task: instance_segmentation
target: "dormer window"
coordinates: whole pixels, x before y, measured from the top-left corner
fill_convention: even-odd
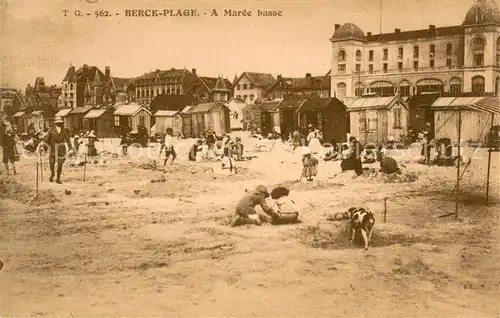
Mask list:
[[[476,14],[476,22],[480,23],[481,22],[484,20],[484,14],[480,11],[479,10]]]

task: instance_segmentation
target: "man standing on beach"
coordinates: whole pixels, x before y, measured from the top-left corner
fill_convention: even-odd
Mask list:
[[[54,121],[54,125],[48,132],[44,139],[44,145],[40,149],[40,151],[46,150],[48,146],[50,151],[49,158],[49,162],[51,174],[48,181],[53,182],[55,175],[55,164],[57,159],[57,172],[56,183],[62,184],[60,179],[62,171],[63,164],[65,160],[66,154],[66,144],[70,152],[74,152],[70,141],[69,132],[63,127],[64,121],[60,117],[56,117]]]

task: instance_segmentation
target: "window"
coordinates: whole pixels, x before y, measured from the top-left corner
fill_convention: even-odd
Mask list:
[[[500,37],[499,37],[496,42],[496,66],[500,66]]]
[[[482,54],[474,53],[473,59],[473,66],[478,67],[484,66],[484,54]]]
[[[435,62],[433,58],[432,60],[429,61],[429,66],[433,68],[435,66]]]
[[[433,45],[430,45],[430,51],[429,55],[432,60],[435,56],[435,45],[431,44]]]
[[[452,59],[450,58],[449,57],[446,61],[447,67],[451,67],[452,65]]]
[[[383,60],[388,60],[388,49],[384,49],[383,52]]]
[[[68,85],[66,82],[64,85],[64,90],[67,90],[68,89]]]
[[[482,76],[474,76],[472,79],[472,92],[475,93],[484,93],[485,91],[485,78]]]
[[[373,64],[369,64],[369,73],[372,74],[373,72]]]
[[[344,101],[346,93],[346,84],[344,83],[338,83],[337,86],[337,97],[340,101]]]
[[[114,116],[114,124],[116,127],[120,126],[120,123],[119,116]]]
[[[369,61],[373,61],[374,56],[374,52],[375,51],[371,50],[369,52]]]
[[[483,13],[479,10],[478,11],[476,14],[476,22],[482,22],[484,18],[484,17]]]
[[[403,48],[399,48],[398,51],[398,59],[403,59]]]
[[[248,95],[243,95],[243,99],[246,101],[248,97]]]
[[[74,88],[74,84],[72,83],[70,83],[70,90],[73,90]]]
[[[500,66],[500,54],[496,54],[496,66]]]
[[[356,72],[360,72],[361,70],[361,65],[360,64],[356,64]]]
[[[388,63],[383,63],[383,71],[386,72],[388,71]]]
[[[237,90],[241,90],[241,84],[237,84]]]
[[[366,117],[366,113],[365,111],[361,111],[359,114],[359,130],[362,131],[366,131],[367,129]]]
[[[131,117],[127,117],[128,121],[128,127],[132,127],[132,118]]]
[[[363,95],[364,91],[364,85],[360,82],[359,82],[355,84],[355,96],[361,97]]]
[[[419,48],[418,46],[414,46],[413,51],[413,58],[417,59],[419,56]]]
[[[394,94],[394,86],[391,82],[381,81],[377,81],[379,82],[375,82],[370,85],[370,92],[375,93],[376,93],[380,96],[384,97],[385,96],[393,96]]]
[[[254,96],[252,93],[249,97],[250,101],[253,101],[254,100]]]
[[[245,83],[246,84],[242,84],[243,91],[244,90],[248,89],[247,88],[247,84]]]
[[[460,79],[456,78],[452,78],[450,81],[450,93],[454,95],[457,95],[461,93],[461,83]]]
[[[418,61],[414,61],[413,64],[414,69],[417,70],[418,70],[419,64],[418,66]]]
[[[403,69],[403,62],[398,62],[398,69],[401,70]]]
[[[452,54],[452,44],[450,43],[447,44],[446,52],[447,56],[451,56]]]
[[[344,64],[339,64],[338,67],[338,72],[340,73],[344,73],[346,70],[346,65]]]
[[[249,89],[253,89],[254,88],[254,84],[252,83],[249,84]]]
[[[405,97],[409,96],[410,94],[410,86],[408,81],[407,80],[403,80],[400,84],[400,96]]]
[[[417,90],[417,94],[420,94],[426,92],[437,92],[442,93],[443,91],[443,84],[440,80],[434,79],[422,79],[416,83]]]
[[[237,95],[236,98],[237,99],[241,99],[241,95]]]
[[[338,52],[338,61],[340,62],[344,62],[346,59],[346,55],[345,51],[342,50]]]
[[[394,128],[399,129],[397,128],[402,128],[401,122],[402,110],[399,108],[395,108],[397,109],[393,109],[394,122],[393,127]]]
[[[362,55],[360,50],[357,50],[356,53],[356,61],[361,61],[362,59]]]

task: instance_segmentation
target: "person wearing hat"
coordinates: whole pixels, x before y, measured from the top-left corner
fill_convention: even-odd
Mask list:
[[[312,154],[311,149],[308,147],[304,147],[303,150],[302,154],[303,154],[302,160],[303,166],[303,170],[302,177],[304,177],[309,181],[313,181],[313,179],[317,174],[317,167],[319,162],[318,161]]]
[[[94,157],[98,156],[98,153],[95,144],[95,142],[99,141],[94,131],[92,130],[87,136],[87,141],[88,139],[87,146],[87,153],[88,157]]]
[[[397,144],[394,137],[389,135],[387,144],[386,149],[397,149]]]
[[[252,191],[246,193],[243,197],[238,203],[235,210],[235,214],[232,226],[244,225],[246,224],[261,225],[261,221],[258,213],[256,212],[255,207],[258,205],[260,205],[263,211],[267,214],[272,217],[274,214],[273,210],[267,205],[266,200],[270,195],[266,187],[260,184],[257,188]]]
[[[234,154],[236,154],[236,160],[239,161],[244,161],[243,155],[244,151],[244,146],[241,141],[241,139],[240,137],[236,137],[235,140],[232,145],[232,149]]]
[[[49,157],[49,163],[51,174],[49,178],[49,182],[53,182],[54,177],[56,176],[56,183],[60,184],[62,183],[60,179],[63,165],[65,161],[66,155],[66,145],[72,154],[73,150],[70,140],[69,133],[63,126],[64,122],[60,117],[56,117],[54,121],[54,125],[50,129],[44,139],[44,143],[42,147],[40,147],[40,151],[47,150],[47,146],[50,152]],[[57,177],[55,171],[55,164],[57,160]]]
[[[198,162],[197,158],[200,159],[201,159],[201,157],[199,153],[201,153],[203,142],[201,139],[198,139],[192,146],[188,155],[188,159],[191,161],[196,161]]]
[[[15,161],[18,159],[16,145],[15,133],[12,125],[8,119],[7,116],[3,116],[3,118],[0,129],[0,139],[3,150],[3,162],[8,175],[9,173],[9,161],[11,164],[13,172],[15,176],[17,174],[15,165]]]

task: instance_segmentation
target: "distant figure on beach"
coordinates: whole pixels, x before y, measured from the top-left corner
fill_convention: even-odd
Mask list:
[[[68,148],[70,153],[74,152],[69,137],[69,133],[64,127],[64,121],[60,117],[56,117],[54,121],[54,125],[47,134],[44,139],[44,143],[43,147],[40,147],[40,151],[47,150],[46,148],[48,147],[50,151],[49,158],[49,163],[51,174],[49,178],[49,182],[53,182],[54,177],[56,177],[56,183],[62,184],[60,177],[61,177],[63,165],[65,161],[66,155],[66,145]],[[57,160],[57,176],[55,173],[55,166]]]

